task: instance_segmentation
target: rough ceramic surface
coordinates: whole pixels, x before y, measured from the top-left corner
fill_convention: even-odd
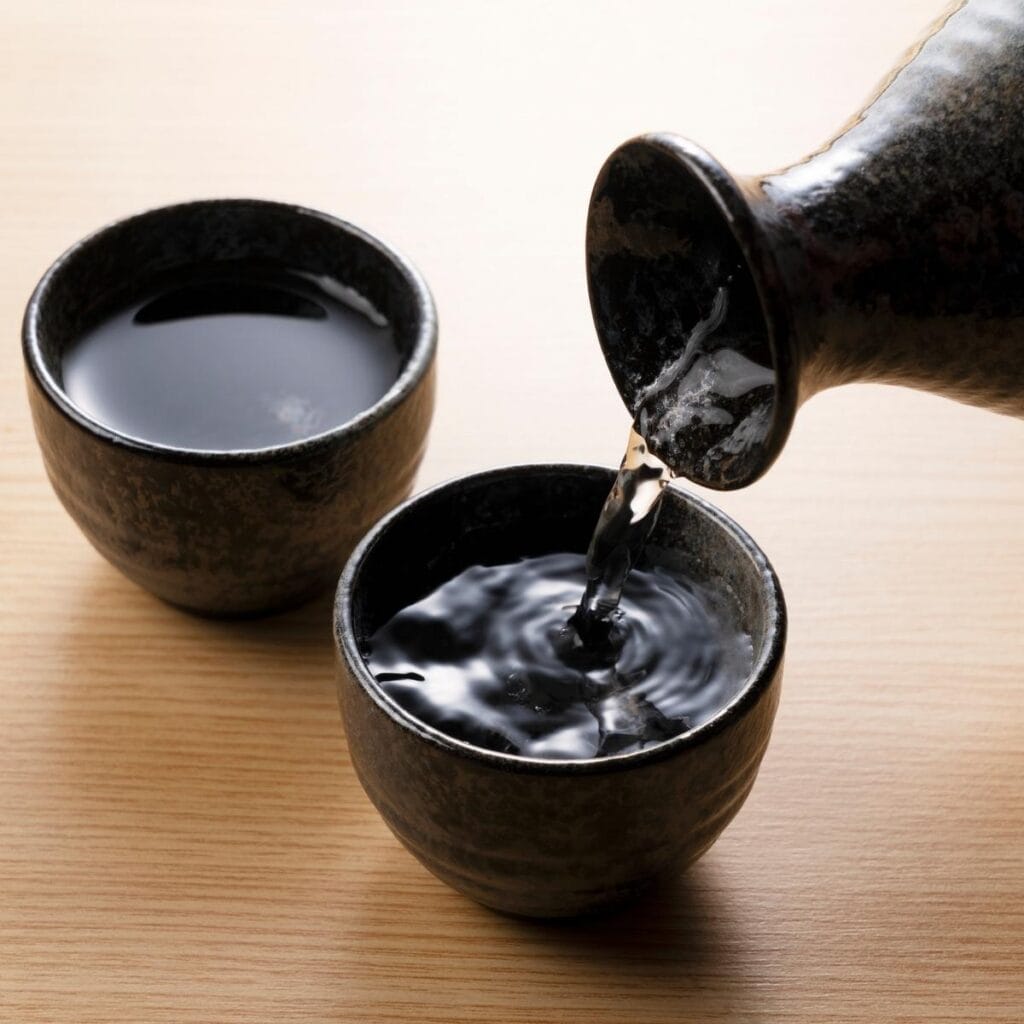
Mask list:
[[[721,489],[745,486],[766,470],[784,445],[798,403],[827,386],[867,380],[917,387],[1009,414],[1024,415],[1024,160],[1020,108],[1024,87],[1024,13],[1013,0],[971,0],[952,6],[840,134],[816,153],[781,172],[736,180],[700,147],[672,135],[651,135],[630,141],[611,155],[595,184],[588,227],[588,273],[595,321],[609,367],[627,406],[635,410],[640,393],[681,350],[695,321],[707,313],[723,274],[733,273],[731,314],[720,334],[734,336],[736,347],[757,359],[769,353],[777,371],[771,425],[762,441],[736,458],[709,461],[707,454],[732,426],[684,429],[657,450],[679,473]]]
[[[422,279],[406,261],[361,230],[323,214],[290,205],[244,200],[213,200],[163,208],[121,221],[84,240],[61,257],[39,284],[26,311],[23,335],[30,405],[46,469],[58,497],[95,547],[127,576],[169,602],[207,614],[255,614],[296,603],[332,585],[351,550],[371,524],[408,494],[423,451],[433,406],[436,321],[432,300]],[[263,259],[335,278],[361,292],[391,320],[405,360],[400,378],[380,401],[348,423],[308,440],[266,449],[234,453],[205,453],[128,440],[91,420],[68,400],[61,387],[60,368],[62,350],[99,318],[143,292],[154,274],[190,263],[241,258]]]
[[[781,592],[774,571],[751,539],[720,512],[693,496],[668,492],[648,557],[714,582],[717,591],[754,638],[756,668],[737,698],[705,726],[658,746],[623,756],[580,761],[549,761],[517,757],[474,748],[422,724],[385,696],[367,669],[359,651],[379,623],[467,565],[559,550],[583,551],[615,473],[607,469],[558,465],[513,467],[456,480],[412,499],[380,523],[351,557],[339,585],[334,625],[339,654],[339,693],[351,758],[363,787],[397,837],[435,875],[482,904],[514,914],[548,917],[575,916],[623,902],[660,878],[682,870],[710,846],[739,809],[750,790],[767,745],[779,697],[786,621]]]

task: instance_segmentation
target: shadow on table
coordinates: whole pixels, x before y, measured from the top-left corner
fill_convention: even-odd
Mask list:
[[[535,956],[571,967],[564,980],[583,997],[622,1019],[643,1019],[645,1010],[660,1019],[663,1014],[677,1014],[680,1020],[761,1021],[756,994],[751,987],[749,952],[741,922],[732,916],[728,894],[715,888],[712,868],[704,861],[683,874],[658,886],[632,905],[610,915],[567,922],[536,922],[506,918],[501,925]]]
[[[279,645],[283,642],[310,643],[329,648],[333,642],[333,607],[336,589],[332,587],[313,598],[295,607],[267,614],[222,618],[200,615],[166,604],[143,590],[145,598],[162,606],[191,622],[209,626],[215,632],[228,636],[234,636],[243,641],[264,644]]]
[[[116,849],[123,855],[158,859],[203,857],[216,847],[225,859],[250,856],[245,844],[259,840],[264,858],[343,828],[347,804],[338,800],[348,762],[336,698],[330,593],[296,610],[263,619],[224,621],[196,617],[164,605],[100,562],[84,582],[80,598],[51,633],[42,656],[48,660],[51,741],[54,753],[52,779],[72,817],[99,829],[118,829]]]
[[[220,618],[197,614],[164,602],[126,579],[113,567],[97,560],[93,574],[83,588],[80,611],[69,625],[86,635],[99,631],[103,636],[119,637],[124,641],[145,631],[153,638],[178,645],[182,653],[231,652],[242,660],[222,666],[226,672],[247,668],[248,651],[261,658],[264,648],[306,652],[316,651],[324,665],[333,666],[333,627],[334,587],[299,606],[270,614],[236,618]]]
[[[622,910],[602,916],[565,921],[537,921],[506,916],[481,907],[433,878],[396,842],[380,850],[366,882],[368,899],[360,901],[350,924],[356,934],[394,952],[395,963],[407,965],[400,973],[402,999],[421,1008],[425,1019],[456,1019],[472,1005],[475,1020],[587,1021],[594,1024],[701,1021],[757,1024],[777,1021],[764,982],[765,958],[732,891],[721,881],[711,856]],[[457,992],[459,1014],[446,1002]]]

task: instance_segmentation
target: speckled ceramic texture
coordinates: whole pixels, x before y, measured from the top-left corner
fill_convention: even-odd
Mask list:
[[[128,577],[169,602],[204,614],[241,615],[261,613],[295,604],[332,585],[349,553],[371,524],[408,494],[423,452],[433,405],[436,314],[424,280],[406,260],[360,229],[322,213],[291,205],[251,200],[209,200],[161,208],[120,221],[85,239],[60,257],[37,286],[24,316],[23,343],[31,410],[47,473],[60,500],[96,548]],[[243,258],[277,261],[290,268],[329,275],[362,293],[391,321],[405,361],[399,378],[380,401],[347,423],[308,440],[259,450],[214,453],[168,447],[126,438],[90,419],[67,398],[61,384],[61,356],[66,347],[103,316],[142,293],[155,274],[194,263]]]
[[[680,349],[698,316],[710,308],[720,266],[739,264],[734,296],[740,347],[756,357],[768,351],[778,375],[772,424],[764,443],[729,466],[694,473],[684,437],[659,452],[678,470],[707,485],[724,489],[745,486],[766,470],[782,449],[799,403],[826,387],[856,381],[875,381],[921,388],[1005,413],[1024,416],[1024,136],[1021,132],[1021,98],[1024,94],[1024,10],[1014,0],[972,0],[951,6],[842,132],[813,155],[778,173],[735,179],[701,148],[674,135],[654,134],[629,141],[611,155],[595,182],[588,228],[588,272],[594,318],[609,367],[627,406],[635,408],[638,394]]]
[[[415,497],[378,524],[352,556],[339,584],[334,627],[339,655],[339,694],[352,761],[366,792],[397,837],[433,873],[459,891],[492,908],[520,915],[561,918],[595,911],[629,900],[661,877],[677,873],[708,849],[740,808],[752,786],[767,745],[779,697],[787,618],[778,580],[762,552],[734,522],[700,499],[671,490],[667,495],[647,557],[709,581],[754,639],[754,670],[736,698],[707,724],[648,750],[601,759],[561,761],[524,758],[475,748],[421,723],[382,693],[359,653],[365,640],[393,613],[469,565],[555,551],[584,551],[614,476],[612,470],[572,465],[539,465],[500,469],[456,480]]]

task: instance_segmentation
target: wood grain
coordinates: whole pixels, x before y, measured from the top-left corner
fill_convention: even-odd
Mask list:
[[[941,4],[936,0],[785,0],[721,4],[285,2],[4,3],[0,50],[0,172],[5,206],[0,300],[7,336],[0,365],[3,453],[0,702],[0,1020],[8,1022],[211,1021],[467,1021],[1018,1022],[1024,1019],[1024,424],[909,393],[857,386],[818,397],[802,411],[786,454],[765,481],[721,500],[775,559],[793,620],[777,733],[749,803],[712,852],[675,886],[616,918],[561,927],[502,919],[460,898],[428,875],[392,839],[359,789],[348,762],[334,697],[328,601],[261,623],[219,624],[176,613],[132,586],[90,550],[48,489],[29,425],[16,335],[23,303],[48,261],[86,231],[133,210],[198,195],[255,195],[302,201],[360,222],[414,256],[436,291],[442,322],[440,407],[421,484],[506,461],[616,461],[627,425],[593,339],[583,279],[582,232],[589,187],[604,156],[624,137],[655,127],[688,132],[736,169],[764,169],[801,155],[844,119]]]

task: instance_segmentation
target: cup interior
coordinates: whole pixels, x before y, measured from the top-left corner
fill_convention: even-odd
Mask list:
[[[416,355],[433,343],[434,315],[429,293],[418,274],[396,253],[357,227],[322,213],[286,204],[254,200],[207,200],[156,209],[118,222],[91,235],[64,254],[43,277],[26,311],[25,344],[27,362],[48,390],[66,403],[61,367],[66,349],[104,318],[149,294],[155,286],[191,268],[244,259],[269,269],[277,267],[328,277],[353,290],[390,322],[402,360],[398,381],[407,376]]]
[[[338,626],[341,641],[350,638],[349,661],[365,650],[374,632],[402,608],[418,600],[471,565],[508,563],[520,558],[556,552],[585,552],[599,513],[615,476],[613,470],[587,466],[540,465],[504,468],[450,482],[414,498],[380,522],[353,555],[339,585]],[[753,638],[754,667],[734,701],[740,700],[782,651],[784,616],[781,591],[773,569],[751,538],[717,509],[694,496],[670,488],[641,565],[657,564],[708,584],[721,603],[721,611]],[[400,720],[408,716],[382,692],[360,656],[356,676]],[[712,724],[714,720],[685,735],[690,736]]]

